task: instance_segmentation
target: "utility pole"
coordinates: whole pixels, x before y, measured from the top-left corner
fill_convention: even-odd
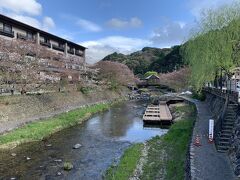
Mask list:
[[[220,87],[222,91],[223,86],[223,82],[222,71],[222,67],[220,70]]]

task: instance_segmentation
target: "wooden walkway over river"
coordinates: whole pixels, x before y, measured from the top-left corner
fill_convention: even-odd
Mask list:
[[[146,110],[143,116],[143,121],[146,123],[171,123],[173,118],[172,117],[171,113],[167,104],[166,105],[166,101],[160,101],[160,104],[158,105],[149,105]]]

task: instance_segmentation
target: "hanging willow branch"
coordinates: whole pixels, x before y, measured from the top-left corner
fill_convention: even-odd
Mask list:
[[[231,70],[240,64],[239,44],[240,40],[240,7],[239,3],[229,6],[220,8],[216,10],[205,11],[204,15],[198,24],[199,31],[187,42],[183,46],[181,50],[184,60],[189,63],[192,72],[190,81],[195,89],[198,91],[204,86],[206,82],[210,82],[214,81],[217,72],[222,69],[226,72],[228,76],[231,76]]]

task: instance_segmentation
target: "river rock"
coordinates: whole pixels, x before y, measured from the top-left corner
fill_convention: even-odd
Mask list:
[[[69,171],[72,169],[73,169],[73,164],[69,162],[65,162],[64,165],[64,170]]]
[[[57,172],[57,176],[61,176],[63,174],[61,172]]]
[[[83,145],[79,144],[75,144],[73,147],[73,149],[78,149]]]

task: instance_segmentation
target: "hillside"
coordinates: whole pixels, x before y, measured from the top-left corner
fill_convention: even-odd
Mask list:
[[[125,55],[120,53],[116,53],[116,52],[105,57],[102,61],[108,61],[119,62],[124,64],[128,66],[134,73],[135,74],[141,75],[148,71],[155,71],[163,73],[170,72],[183,66],[183,61],[181,56],[179,52],[180,48],[180,46],[175,46],[171,48],[162,48],[164,49],[156,48],[146,47],[139,51],[133,53],[129,55]]]

